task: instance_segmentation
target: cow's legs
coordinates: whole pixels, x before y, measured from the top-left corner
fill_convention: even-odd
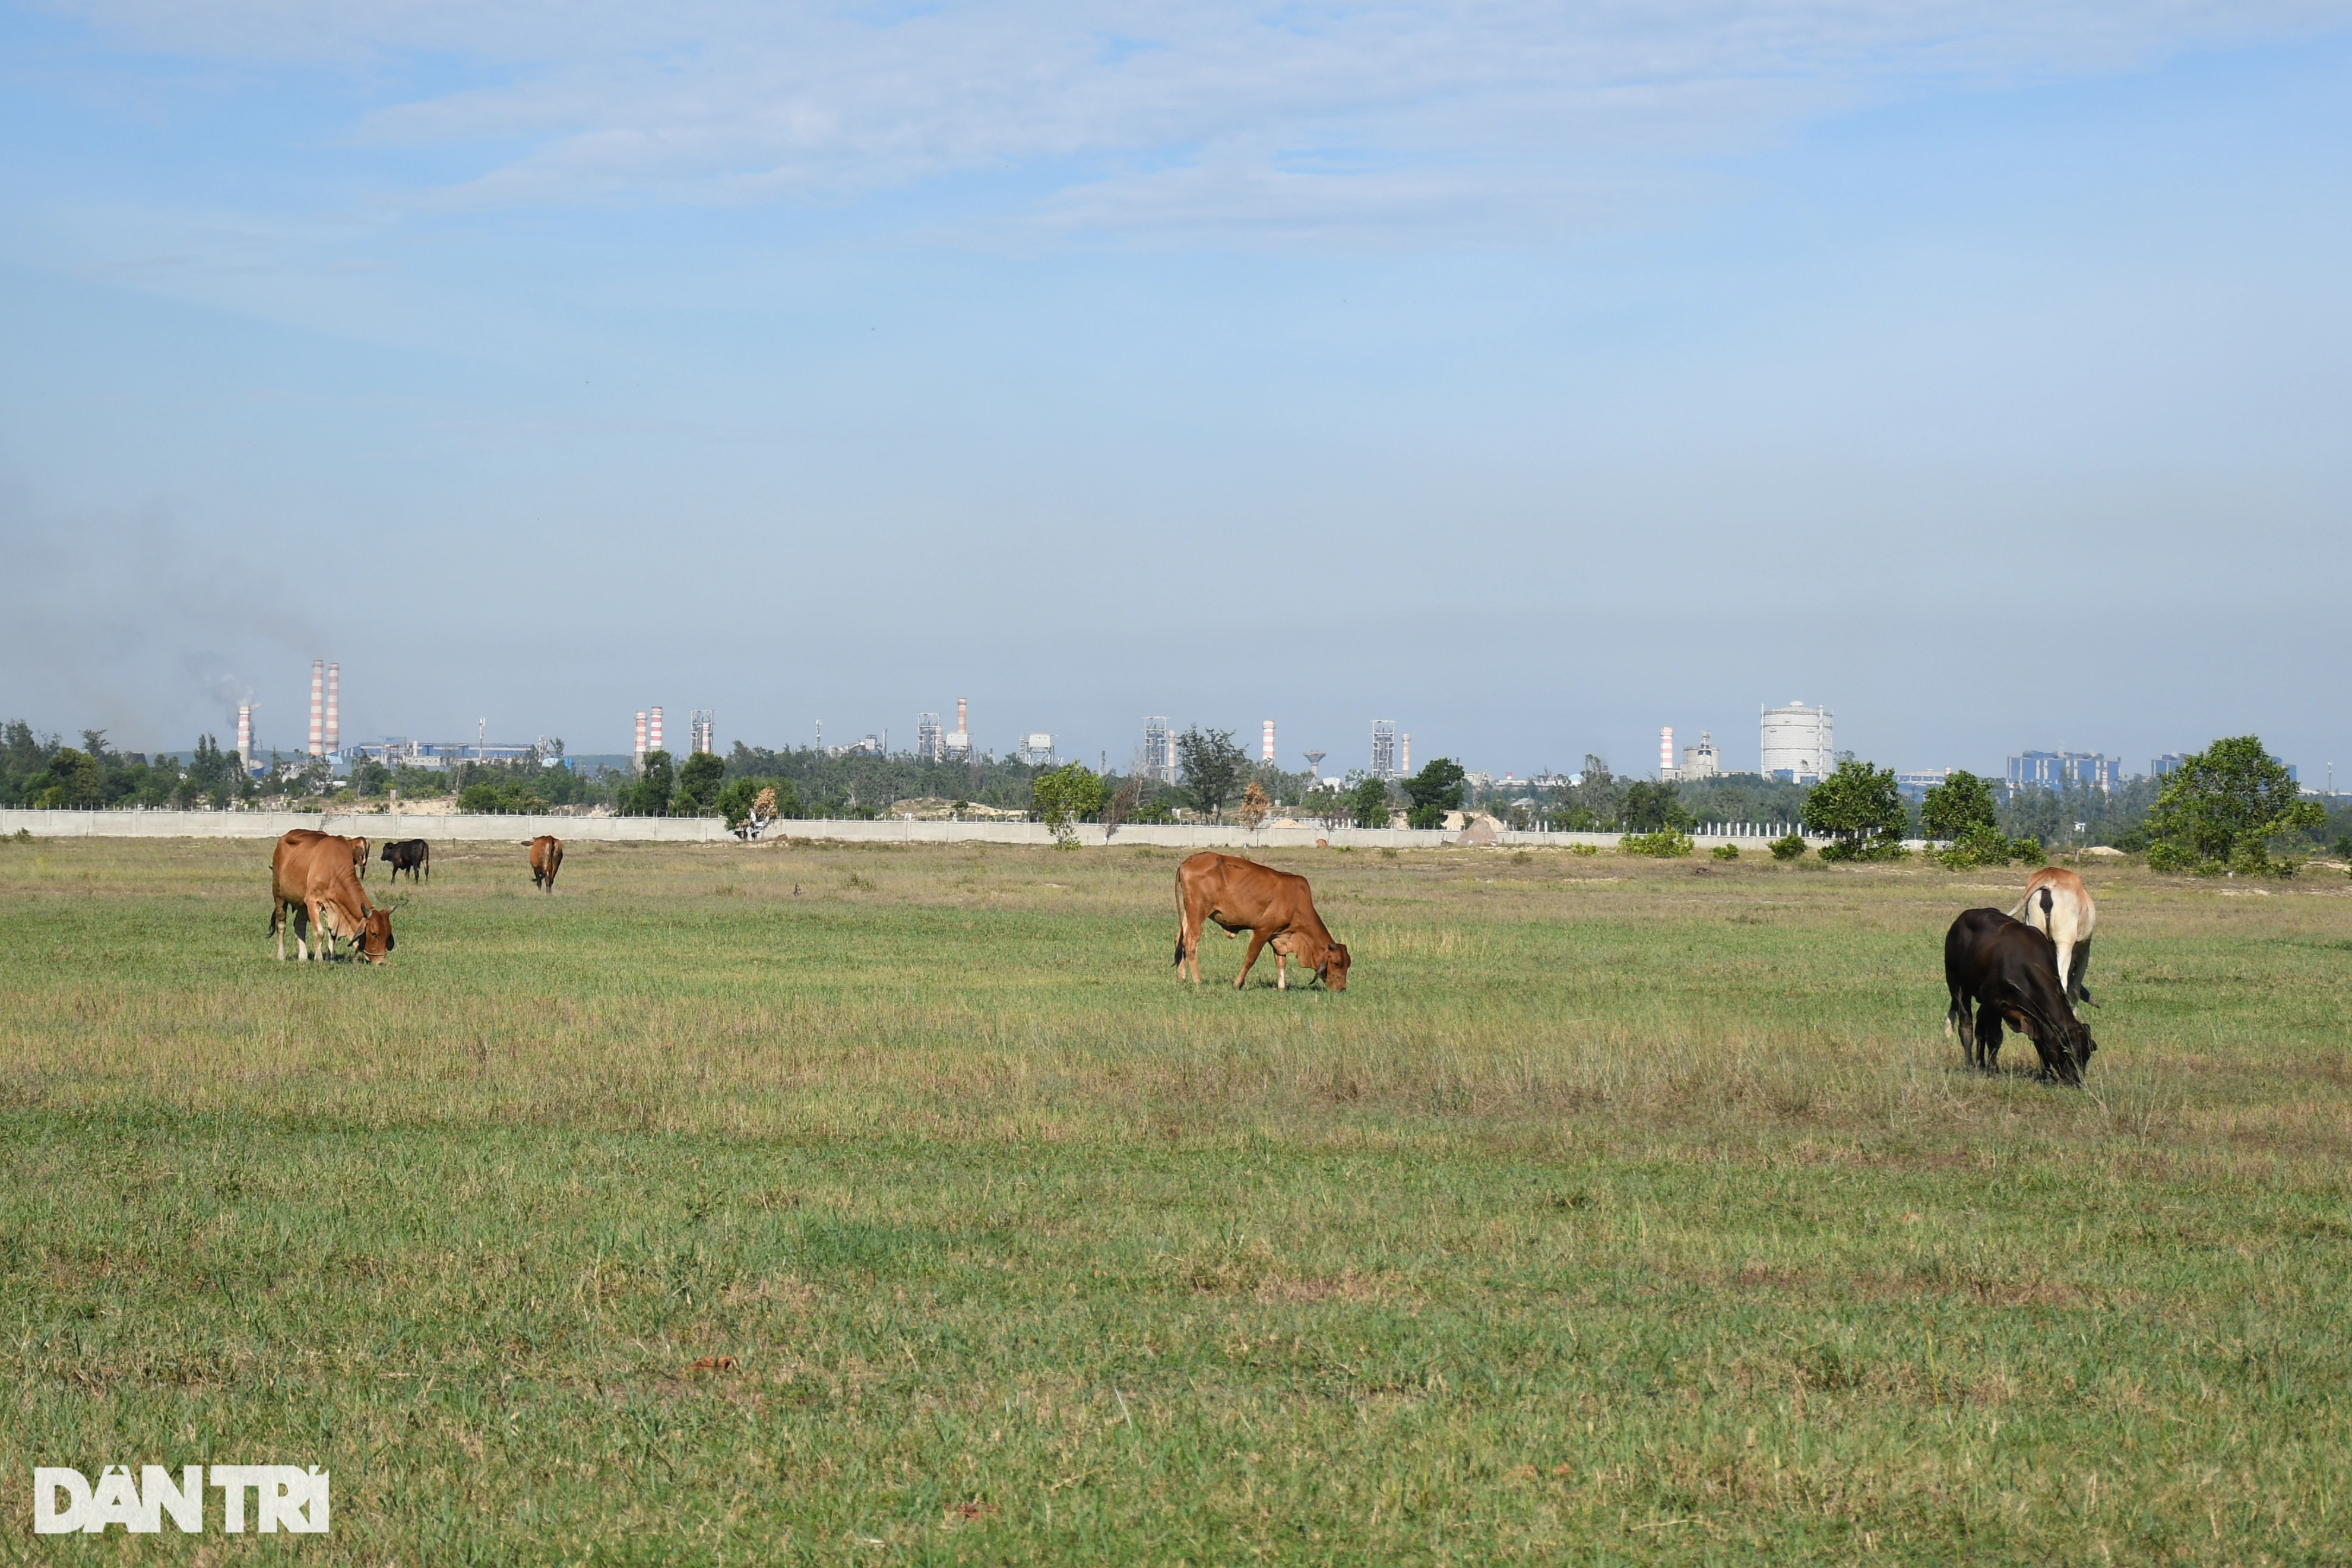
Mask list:
[[[1202,914],[1194,910],[1187,899],[1180,908],[1180,926],[1178,945],[1178,971],[1180,981],[1186,977],[1186,970],[1189,964],[1191,982],[1197,987],[1202,979],[1198,956],[1202,920]]]
[[[281,963],[285,961],[285,928],[287,922],[286,909],[282,901],[274,900],[274,904],[271,929],[277,943],[277,959]]]
[[[1277,969],[1277,989],[1286,990],[1286,956],[1278,946],[1276,950]]]
[[[1234,983],[1235,989],[1243,988],[1248,974],[1269,938],[1267,935],[1253,927],[1251,942],[1239,975]]]
[[[2003,1021],[1999,1009],[1989,1000],[1979,1005],[1976,1025],[1976,1040],[1979,1066],[1987,1072],[1998,1072],[1998,1058],[2002,1038]]]
[[[2085,936],[2076,946],[2074,964],[2068,977],[2069,985],[2068,993],[2070,1001],[2076,1001],[2097,1007],[2087,989],[2086,978],[2091,956],[2092,937]]]

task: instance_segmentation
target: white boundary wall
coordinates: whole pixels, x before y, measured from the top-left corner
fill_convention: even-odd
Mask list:
[[[572,842],[673,842],[732,844],[738,841],[720,819],[496,815],[232,811],[0,810],[0,836],[27,831],[37,838],[106,837],[275,839],[290,830],[305,828],[384,841],[423,838],[436,842],[523,842],[544,832]],[[1082,823],[1074,841],[1082,847],[1144,845],[1176,848],[1434,848],[1461,842],[1464,835],[1437,830],[1265,827],[1254,832],[1238,826],[1131,824],[1111,831]],[[1054,841],[1048,828],[1036,822],[813,819],[774,822],[763,842],[818,841],[850,843],[985,843],[1048,845]],[[1612,832],[1505,831],[1495,839],[1496,847],[1566,848],[1576,843],[1613,849],[1622,836]],[[1731,842],[1746,852],[1767,852],[1767,838],[1701,836],[1695,837],[1699,851]]]

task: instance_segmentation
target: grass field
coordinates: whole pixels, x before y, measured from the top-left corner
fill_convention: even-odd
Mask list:
[[[2081,1093],[2035,1084],[2023,1040],[1997,1081],[1963,1074],[1941,1030],[1940,935],[1958,908],[2014,902],[2011,874],[1649,862],[1496,851],[1269,854],[1315,878],[1321,911],[1356,956],[1347,994],[1175,983],[1171,852],[576,846],[552,898],[532,892],[520,850],[447,850],[399,914],[391,967],[277,965],[267,939],[266,844],[95,841],[0,844],[0,1554],[37,1563],[296,1557],[313,1563],[1465,1562],[2345,1563],[2352,1553],[2352,889],[2340,878],[2258,889],[2099,871],[2097,1057]],[[332,1535],[201,1537],[32,1537],[30,1465],[320,1463],[334,1475]],[[1210,940],[1203,967],[1229,980],[1242,946]]]

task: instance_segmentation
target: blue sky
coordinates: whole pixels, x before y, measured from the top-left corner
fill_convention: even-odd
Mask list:
[[[1147,713],[1227,727],[1360,763],[1374,716],[1475,768],[1650,767],[1662,724],[1753,766],[1759,704],[1828,702],[1843,745],[1895,767],[1987,767],[2029,745],[2148,756],[2253,729],[2313,780],[2352,753],[2336,650],[2352,545],[2352,5],[1439,7],[1034,5],[314,6],[0,5],[0,709],[61,730],[105,723],[123,744],[181,747],[250,693],[270,742],[297,744],[311,656],[342,662],[347,735],[559,734],[577,751],[622,749],[633,709],[715,707],[722,743],[860,735],[971,698],[982,745],[1050,728],[1074,755],[1125,760]]]

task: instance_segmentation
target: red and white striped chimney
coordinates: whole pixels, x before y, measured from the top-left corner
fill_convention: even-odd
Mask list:
[[[238,706],[237,716],[236,748],[240,765],[249,768],[252,759],[253,737],[253,704],[243,703]]]
[[[648,726],[648,750],[659,751],[664,749],[663,736],[663,709],[659,705],[649,708]]]
[[[1271,762],[1276,758],[1276,722],[1270,718],[1263,721],[1262,735],[1262,760]]]
[[[312,665],[308,755],[315,758],[323,754],[324,661],[314,659]]]
[[[637,710],[635,715],[634,752],[635,760],[640,764],[646,751],[647,722],[647,713],[644,710]]]
[[[968,706],[966,699],[960,696],[957,700],[957,709],[958,713],[957,730],[959,734],[968,735]]]
[[[339,685],[339,662],[327,664],[325,706],[325,751],[331,755],[340,752]]]
[[[1672,774],[1675,767],[1672,727],[1663,727],[1661,732],[1660,753],[1660,769],[1662,774]]]
[[[1410,776],[1412,772],[1411,758],[1411,735],[1407,733],[1401,736],[1400,774]]]

